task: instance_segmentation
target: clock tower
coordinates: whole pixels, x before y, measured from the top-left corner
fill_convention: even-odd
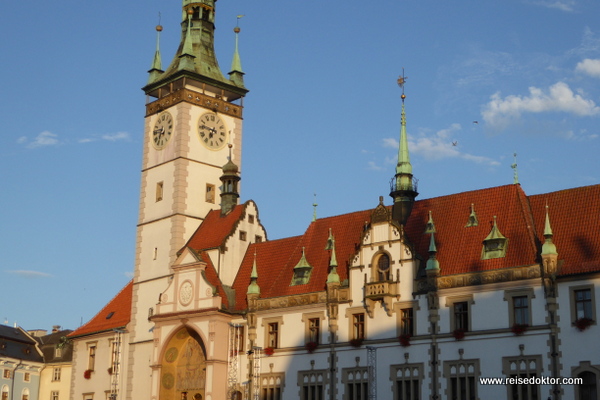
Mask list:
[[[128,364],[126,391],[126,398],[150,398],[149,364],[153,350],[153,323],[149,321],[161,294],[168,285],[172,273],[171,266],[180,250],[210,210],[219,208],[222,169],[229,159],[241,168],[242,120],[243,98],[248,91],[245,87],[237,46],[239,28],[235,28],[236,44],[231,70],[226,78],[218,65],[214,50],[215,12],[215,0],[182,0],[181,40],[177,51],[169,66],[163,71],[158,41],[162,27],[158,26],[157,47],[147,83],[143,88],[146,98],[140,202],[136,244],[136,253]]]

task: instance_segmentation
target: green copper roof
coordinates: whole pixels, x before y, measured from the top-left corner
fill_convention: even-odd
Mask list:
[[[171,63],[163,73],[151,74],[149,84],[143,89],[148,93],[152,92],[158,88],[183,75],[190,77],[194,80],[226,91],[236,95],[231,98],[238,98],[247,92],[243,85],[243,81],[239,79],[240,75],[236,73],[236,79],[229,79],[224,76],[218,64],[214,49],[214,36],[215,0],[183,0],[182,17],[181,27],[182,31],[180,44]],[[238,64],[241,74],[241,65],[238,54]]]
[[[292,279],[291,286],[304,284],[308,283],[311,275],[312,267],[308,262],[305,255],[305,250],[303,247],[301,258],[297,264],[294,268],[294,274]]]
[[[478,226],[478,220],[474,209],[474,205],[472,202],[471,207],[471,212],[469,216],[467,224],[466,223],[465,227],[473,227]]]
[[[412,166],[410,162],[410,159],[408,147],[408,142],[406,128],[406,115],[405,110],[404,99],[402,103],[401,120],[401,127],[399,148],[398,157],[398,162],[396,168],[396,174],[412,174]]]
[[[328,243],[325,250],[331,250],[330,265],[330,271],[328,275],[326,283],[340,283],[340,278],[337,272],[337,267],[338,265],[336,256],[335,245],[335,240],[332,234],[330,228],[330,234],[328,239]]]
[[[257,271],[256,258],[256,254],[255,252],[254,257],[253,266],[250,278],[251,278],[251,281],[248,287],[247,294],[260,294],[260,288],[257,283],[258,275]]]
[[[438,270],[440,269],[440,265],[438,259],[437,261],[436,253],[437,255],[437,250],[434,237],[434,233],[431,233],[430,240],[429,252],[430,256],[426,264],[426,270]]]
[[[501,258],[505,256],[507,248],[508,240],[500,231],[497,226],[496,217],[495,215],[492,230],[484,240],[484,243],[481,256],[482,260],[497,258]]]
[[[432,213],[433,212],[429,211],[429,219],[426,226],[425,234],[430,233],[435,233],[436,231],[434,222],[432,217]]]
[[[558,254],[555,244],[553,242],[553,234],[551,226],[549,216],[548,207],[546,204],[546,213],[544,233],[545,241],[542,246],[542,250],[541,254],[543,255],[554,254]]]
[[[149,82],[155,81],[154,80],[163,73],[162,68],[162,64],[160,50],[160,33],[163,29],[161,25],[157,25],[156,29],[157,31],[157,36],[156,49],[151,68],[148,72],[150,73]]]

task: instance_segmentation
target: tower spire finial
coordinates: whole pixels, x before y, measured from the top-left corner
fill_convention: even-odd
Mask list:
[[[406,123],[405,102],[406,96],[404,93],[404,88],[407,78],[404,74],[404,68],[401,75],[396,82],[402,90],[401,101],[402,99],[401,116],[401,122],[400,139],[398,153],[398,160],[395,175],[391,183],[391,191],[390,196],[395,200],[392,209],[392,215],[393,219],[402,225],[405,225],[407,220],[411,213],[414,200],[418,194],[417,190],[416,180],[413,180],[412,167],[410,160],[408,144],[408,136],[406,130]]]
[[[241,63],[241,59],[239,53],[239,34],[241,30],[239,26],[239,20],[245,15],[238,15],[237,18],[236,27],[234,28],[235,36],[235,48],[231,67],[231,71],[229,73],[231,81],[237,85],[243,87],[244,85],[243,79],[244,73],[242,69]]]
[[[314,201],[312,205],[313,205],[313,217],[312,221],[315,222],[317,219],[317,207],[318,205],[316,201],[317,196],[315,192],[314,195]]]
[[[155,29],[157,30],[156,48],[151,68],[148,72],[150,73],[149,79],[149,83],[154,81],[164,72],[162,69],[162,64],[160,50],[160,34],[164,28],[160,25],[161,15],[159,11],[159,22]]]

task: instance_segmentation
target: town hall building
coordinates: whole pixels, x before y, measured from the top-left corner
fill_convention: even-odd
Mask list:
[[[244,99],[247,93],[236,39],[231,69],[225,76],[214,55],[215,0],[182,1],[181,43],[172,61],[164,68],[158,47],[144,89],[147,97],[134,279],[91,320],[68,336],[73,342],[71,400],[240,400],[493,399],[599,399],[600,364],[598,315],[600,292],[600,184],[529,196],[516,179],[512,184],[420,200],[409,154],[404,90],[401,95],[398,159],[390,187],[391,206],[374,194],[373,208],[336,216],[313,219],[302,235],[269,241],[257,205],[253,200],[240,201]],[[483,384],[485,378],[509,379],[501,384]]]

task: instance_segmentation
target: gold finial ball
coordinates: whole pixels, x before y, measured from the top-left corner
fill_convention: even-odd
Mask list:
[[[194,11],[193,8],[188,8],[187,10],[187,14],[189,15],[193,15]]]
[[[406,95],[404,94],[403,95],[402,93],[401,98],[403,101],[406,97]]]
[[[241,30],[237,25],[234,29],[234,31],[236,34],[240,32]]]
[[[157,25],[156,27],[156,31],[159,32],[161,32],[163,29],[162,25]]]
[[[232,144],[228,144],[228,148],[232,149],[231,148],[234,146]]]

